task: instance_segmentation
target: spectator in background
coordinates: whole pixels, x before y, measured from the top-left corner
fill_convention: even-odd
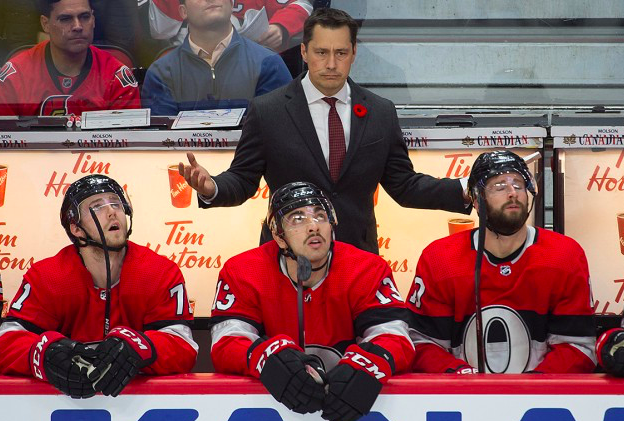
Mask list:
[[[292,78],[280,56],[253,42],[240,36],[231,24],[232,4],[230,0],[180,0],[179,10],[182,17],[188,22],[189,34],[181,45],[165,56],[153,63],[148,70],[142,90],[143,106],[151,108],[153,115],[175,115],[182,110],[246,107],[252,98],[269,92],[290,82]]]
[[[136,108],[140,106],[138,85],[131,70],[108,53],[92,46],[95,21],[92,8],[89,0],[40,0],[41,12],[40,21],[44,32],[49,35],[49,41],[44,41],[12,58],[0,70],[0,115],[79,115],[84,111],[109,109]]]
[[[261,10],[264,6],[269,22],[268,30],[258,39],[253,40],[277,52],[286,48],[293,36],[302,32],[305,19],[310,15],[313,7],[310,0],[232,0],[233,6],[232,20],[236,28],[244,22],[246,12],[250,10]],[[186,35],[183,25],[183,20],[178,10],[178,0],[150,0],[150,28],[153,39],[170,39],[175,44],[181,43]]]

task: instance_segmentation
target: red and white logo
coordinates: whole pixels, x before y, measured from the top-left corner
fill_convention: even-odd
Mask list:
[[[379,380],[387,376],[375,363],[368,358],[361,354],[351,351],[347,351],[342,359],[348,360],[357,365],[363,368],[370,373]]]
[[[10,61],[4,64],[4,65],[0,70],[0,82],[4,82],[8,76],[9,76],[13,74],[18,72]]]
[[[138,83],[131,70],[127,66],[123,66],[118,70],[116,71],[115,76],[120,82],[123,87],[127,87],[129,86],[134,87],[138,87]]]

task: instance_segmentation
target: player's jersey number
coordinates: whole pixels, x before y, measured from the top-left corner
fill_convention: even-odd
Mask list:
[[[231,308],[234,303],[236,299],[234,295],[229,292],[230,288],[228,284],[224,283],[223,280],[219,280],[217,284],[216,289],[215,298],[212,307],[213,312],[216,309],[221,311],[225,311]]]
[[[390,278],[387,277],[382,280],[381,285],[379,289],[376,293],[376,297],[381,304],[384,305],[388,304],[394,301],[402,302],[402,298],[394,283]]]
[[[24,302],[28,297],[30,295],[31,287],[29,283],[24,283],[23,288],[23,292],[19,298],[11,305],[11,308],[16,310],[19,311],[21,310]]]

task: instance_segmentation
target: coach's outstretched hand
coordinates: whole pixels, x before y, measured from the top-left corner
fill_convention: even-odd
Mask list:
[[[285,335],[278,335],[269,339],[261,338],[252,344],[248,352],[248,365],[251,373],[261,381],[265,387],[277,401],[281,402],[289,409],[302,414],[319,411],[322,407],[325,394],[325,373],[322,363],[318,357],[306,354],[296,345],[292,339]]]
[[[72,340],[57,332],[48,331],[40,335],[39,340],[30,348],[29,359],[33,376],[41,380],[46,381],[65,394],[75,398],[88,398],[94,396],[96,392],[93,385],[93,381],[88,378],[88,373],[95,356],[95,351],[77,341]]]
[[[89,379],[94,380],[94,387],[96,391],[101,391],[104,395],[116,397],[131,380],[139,373],[140,369],[153,363],[156,359],[156,351],[152,342],[144,333],[125,327],[117,327],[112,330],[96,348],[96,358],[93,364],[94,368],[89,374]]]
[[[187,157],[190,165],[185,165],[180,161],[178,168],[180,175],[184,177],[187,183],[200,194],[209,198],[215,195],[216,190],[216,186],[209,172],[197,162],[192,152],[187,152]]]

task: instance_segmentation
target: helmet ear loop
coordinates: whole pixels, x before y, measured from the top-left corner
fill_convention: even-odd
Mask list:
[[[72,234],[73,239],[75,239],[74,244],[78,247],[87,247],[88,245],[88,241],[91,240],[91,239],[86,231],[82,225],[78,222],[74,223],[73,224],[75,225],[82,230],[85,235],[85,238],[76,236]],[[71,225],[72,223],[70,223],[70,227]]]

